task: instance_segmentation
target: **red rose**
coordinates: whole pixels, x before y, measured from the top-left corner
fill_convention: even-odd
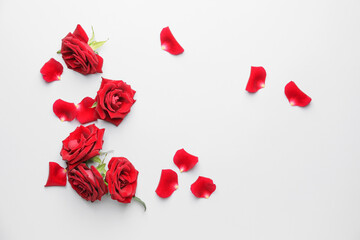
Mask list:
[[[97,93],[96,100],[97,103],[96,110],[98,113],[100,118],[104,120],[112,123],[118,126],[126,115],[129,113],[132,106],[135,102],[134,98],[135,92],[130,86],[124,82],[120,80],[118,81],[102,78],[102,82],[100,88]]]
[[[121,157],[113,157],[110,161],[108,165],[108,170],[105,179],[108,184],[108,188],[112,199],[116,200],[123,203],[130,203],[132,199],[135,195],[137,184],[137,180],[138,172],[131,163],[130,161],[125,158]]]
[[[102,196],[107,193],[107,188],[102,176],[94,166],[91,166],[91,169],[88,168],[85,163],[83,163],[72,169],[68,174],[68,180],[74,190],[83,198],[88,201],[94,202],[96,200],[101,200]]]
[[[63,142],[63,146],[60,155],[62,156],[63,160],[67,161],[69,171],[74,168],[81,163],[86,161],[95,156],[99,155],[99,152],[102,148],[103,141],[103,137],[105,129],[101,129],[97,128],[94,124],[87,126],[80,126],[75,129]]]
[[[90,74],[98,73],[102,73],[102,69],[103,61],[102,57],[95,53],[93,49],[89,46],[88,42],[89,38],[81,26],[78,24],[74,32],[75,33],[69,33],[66,37],[62,39],[61,53],[64,60],[68,68],[76,71],[85,75]]]

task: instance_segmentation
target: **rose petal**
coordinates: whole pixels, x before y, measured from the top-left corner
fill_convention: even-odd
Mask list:
[[[171,54],[176,55],[180,54],[184,52],[184,50],[177,41],[171,32],[169,28],[170,27],[166,27],[164,28],[163,28],[160,34],[161,46],[162,49],[170,53]]]
[[[44,64],[40,71],[41,75],[42,73],[43,79],[47,82],[51,82],[62,79],[61,78],[61,76],[63,72],[63,67],[61,63],[57,61],[53,58],[52,57],[49,61]]]
[[[49,174],[47,182],[45,186],[45,187],[54,186],[66,186],[66,169],[62,168],[58,163],[54,162],[49,162]]]
[[[174,191],[178,188],[178,176],[176,172],[170,169],[163,169],[161,173],[161,175],[159,183],[157,188],[155,192],[156,192],[159,197],[164,198],[170,197]]]
[[[82,124],[85,124],[90,122],[95,121],[98,119],[98,115],[95,109],[95,108],[92,107],[95,101],[95,100],[89,97],[85,97],[76,107],[77,109],[77,113],[76,117],[78,121]]]
[[[76,117],[77,111],[75,104],[73,103],[66,102],[60,99],[59,99],[55,101],[53,105],[53,111],[58,118],[62,121],[71,121]]]
[[[257,92],[260,89],[265,87],[266,72],[264,68],[260,66],[261,67],[253,67],[252,65],[250,76],[246,87],[246,91],[253,93]]]
[[[79,23],[73,33],[73,35],[74,35],[80,39],[82,41],[86,43],[88,43],[88,39],[89,40],[87,35],[86,33],[80,24]]]
[[[292,81],[290,81],[285,87],[285,94],[289,101],[290,105],[295,106],[305,107],[306,106],[310,103],[312,99],[298,88],[296,84]]]
[[[216,185],[214,184],[212,179],[200,176],[199,177],[191,186],[191,191],[196,197],[201,198],[209,198],[211,194],[215,191],[216,187]]]
[[[198,161],[198,157],[192,155],[188,153],[183,149],[179,149],[175,154],[173,160],[176,166],[179,168],[180,172],[185,172],[191,169],[196,165]]]
[[[100,55],[96,55],[96,56],[98,60],[98,64],[96,68],[96,72],[98,73],[102,73],[103,59]]]

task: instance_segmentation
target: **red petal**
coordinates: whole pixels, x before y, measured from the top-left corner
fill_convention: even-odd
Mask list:
[[[100,55],[96,55],[98,60],[98,64],[96,68],[96,72],[98,73],[102,73],[103,59]]]
[[[246,91],[253,93],[257,92],[260,89],[265,87],[265,84],[266,72],[264,68],[260,66],[261,67],[253,67],[252,65],[250,76],[246,87]]]
[[[312,99],[298,88],[296,84],[292,81],[290,81],[285,87],[285,94],[289,101],[290,105],[295,106],[305,107],[306,106],[310,103]]]
[[[216,186],[210,178],[199,176],[199,177],[191,186],[191,191],[196,197],[201,198],[209,198],[211,194],[215,191],[216,187]]]
[[[166,198],[172,195],[172,194],[178,187],[178,176],[176,172],[170,169],[163,169],[161,173],[161,175],[159,183],[157,188],[155,192],[156,192],[158,196],[162,198]]]
[[[41,75],[42,73],[43,78],[46,82],[50,82],[58,80],[60,80],[61,76],[63,72],[63,67],[61,63],[57,61],[53,58],[52,57],[49,61],[44,64],[40,71]]]
[[[56,116],[62,121],[72,121],[76,116],[77,110],[75,104],[73,103],[66,102],[60,99],[59,99],[55,101],[53,105],[53,110]]]
[[[89,40],[87,35],[83,28],[82,28],[80,24],[79,23],[73,33],[73,34],[81,40],[86,43],[88,43],[88,39]]]
[[[49,162],[49,174],[47,182],[45,186],[45,187],[52,186],[66,186],[66,169],[62,168],[58,163],[54,162]]]
[[[171,54],[176,55],[180,54],[184,52],[184,50],[176,40],[169,28],[170,27],[167,27],[163,28],[160,34],[161,46],[162,49],[170,53]]]
[[[185,172],[191,169],[196,165],[198,161],[198,157],[192,155],[188,153],[183,149],[179,149],[175,154],[173,160],[176,166],[179,168],[180,172]]]
[[[94,104],[95,100],[89,97],[85,97],[76,107],[77,107],[77,113],[76,117],[78,121],[82,124],[85,124],[90,122],[95,121],[98,119],[98,115],[95,109],[96,108],[92,108],[93,104]]]

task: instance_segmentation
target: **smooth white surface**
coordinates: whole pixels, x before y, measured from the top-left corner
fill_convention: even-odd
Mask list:
[[[1,158],[0,239],[207,239],[288,240],[360,240],[360,132],[359,95],[360,81],[360,2],[356,0],[303,0],[299,1],[273,0],[218,1],[213,0],[183,1],[154,0],[108,1],[13,1],[0,0],[0,76],[1,80],[0,97],[1,106],[0,133]],[[72,102],[80,102],[84,96],[95,96],[100,84],[101,76],[116,80],[123,79],[135,89],[137,102],[119,128],[99,120],[95,125],[106,128],[103,150],[115,150],[113,156],[126,156],[140,172],[137,193],[147,204],[149,210],[145,213],[138,203],[123,205],[106,197],[100,202],[92,203],[82,200],[71,187],[44,188],[47,178],[49,161],[55,161],[65,166],[59,154],[62,140],[79,125],[77,121],[61,123],[52,113],[52,103],[59,98]],[[57,51],[64,36],[80,23],[89,34],[93,25],[97,40],[111,39],[98,51],[104,59],[103,74],[84,76],[66,68],[60,81],[46,84],[38,71],[52,56],[66,66]],[[156,196],[155,191],[163,167],[178,171],[180,188],[169,198],[164,200]],[[283,93],[284,85],[292,80],[314,100],[307,108],[291,107]],[[199,175],[212,177],[218,188],[209,199],[196,199],[190,191],[190,185]],[[244,90],[250,73],[250,66],[265,66],[268,75],[265,88],[254,94],[249,94]],[[161,50],[159,36],[161,29],[169,25],[174,35],[185,50],[183,55],[173,56]],[[199,157],[199,163],[192,171],[180,174],[172,160],[175,151],[182,148]]]

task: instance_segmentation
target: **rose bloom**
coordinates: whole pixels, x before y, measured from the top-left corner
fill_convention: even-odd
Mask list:
[[[104,120],[112,123],[118,126],[126,115],[129,113],[132,106],[135,102],[134,98],[133,98],[136,92],[129,85],[124,82],[120,80],[119,81],[102,78],[102,82],[100,88],[97,93],[96,100],[97,103],[96,110],[100,118]]]
[[[101,200],[102,196],[107,193],[107,188],[102,176],[94,166],[91,166],[91,168],[88,168],[85,163],[83,163],[72,169],[68,174],[68,180],[74,190],[83,198],[88,201],[94,202],[96,200]]]
[[[94,124],[87,126],[80,126],[75,129],[63,142],[62,151],[61,149],[60,155],[62,156],[63,160],[67,161],[69,171],[74,168],[78,165],[88,160],[93,157],[97,156],[102,148],[103,142],[103,137],[105,129],[101,129],[97,128]]]
[[[110,161],[108,165],[108,170],[105,179],[108,184],[108,188],[112,199],[116,200],[123,203],[130,203],[132,199],[135,195],[137,185],[137,181],[138,171],[134,167],[129,160],[123,157],[113,157]]]
[[[98,73],[102,73],[102,69],[103,61],[102,57],[95,53],[93,49],[89,46],[88,42],[89,38],[81,26],[78,25],[73,33],[69,33],[66,37],[62,39],[61,53],[64,60],[68,68],[76,71],[85,75],[90,74]]]

